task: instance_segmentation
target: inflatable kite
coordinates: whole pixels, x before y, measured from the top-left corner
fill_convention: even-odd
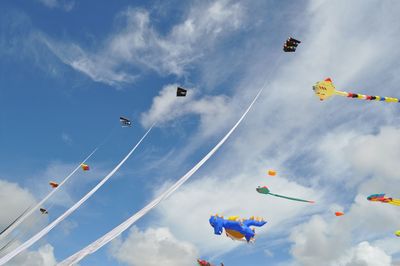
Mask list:
[[[252,217],[249,219],[244,219],[240,220],[237,216],[232,216],[225,220],[222,216],[214,215],[216,216],[211,216],[209,220],[210,224],[214,229],[214,233],[220,236],[225,228],[226,237],[227,236],[233,240],[245,241],[250,242],[255,242],[255,229],[250,228],[250,226],[255,226],[260,227],[268,223],[262,219]]]
[[[260,186],[256,188],[256,191],[262,194],[272,195],[273,196],[287,199],[291,200],[305,202],[310,203],[314,203],[316,202],[312,201],[296,198],[284,196],[277,194],[271,193],[269,189],[265,186],[261,187]]]
[[[295,52],[298,45],[299,44],[302,42],[291,37],[289,37],[285,42],[285,43],[283,47],[283,51],[286,52]]]
[[[179,97],[185,97],[187,93],[187,90],[183,88],[179,87],[177,87],[177,92],[176,96]]]
[[[393,205],[400,206],[400,199],[394,199],[390,197],[385,197],[385,194],[374,194],[367,197],[367,200],[372,201],[384,203],[388,203]]]
[[[345,214],[342,212],[335,212],[335,216],[342,216]]]
[[[377,96],[373,96],[354,93],[347,92],[336,90],[335,86],[333,84],[331,79],[329,78],[328,78],[323,81],[317,82],[313,87],[313,89],[317,97],[319,97],[321,101],[322,101],[329,98],[334,95],[344,96],[344,97],[361,99],[366,100],[372,101],[372,100],[376,101],[395,102],[399,102],[399,99],[390,97]]]
[[[121,116],[120,118],[120,122],[122,127],[129,127],[131,126],[131,122],[130,120],[126,118]]]
[[[56,188],[60,185],[59,184],[53,181],[49,182],[49,184],[52,188]]]
[[[90,166],[86,164],[81,164],[81,167],[83,171],[87,171],[91,168],[88,167]]]

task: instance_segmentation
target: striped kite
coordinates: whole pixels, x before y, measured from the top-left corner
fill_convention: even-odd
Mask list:
[[[329,98],[334,95],[345,96],[343,97],[353,98],[372,101],[376,101],[395,102],[395,103],[400,102],[400,100],[396,98],[379,96],[373,96],[354,93],[347,92],[336,90],[335,86],[333,84],[331,79],[329,78],[328,78],[323,81],[317,82],[313,87],[313,89],[317,97],[319,97],[321,101],[322,101]]]

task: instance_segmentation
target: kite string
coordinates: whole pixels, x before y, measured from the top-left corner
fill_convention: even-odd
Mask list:
[[[35,243],[49,232],[62,221],[75,211],[77,209],[97,191],[105,182],[113,176],[126,161],[151,131],[155,124],[153,124],[147,131],[139,141],[129,152],[113,170],[105,177],[90,191],[83,197],[71,207],[55,220],[35,235],[23,243],[15,249],[1,258],[0,259],[0,265],[4,265],[6,263],[21,252],[25,250]]]

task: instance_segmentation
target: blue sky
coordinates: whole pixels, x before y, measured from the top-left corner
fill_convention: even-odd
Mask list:
[[[38,201],[49,191],[48,180],[61,180],[100,143],[105,143],[88,162],[91,172],[78,172],[48,204],[52,206],[48,217],[35,215],[21,227],[23,241],[60,215],[87,192],[119,162],[154,121],[158,125],[119,172],[79,209],[29,250],[13,260],[9,265],[54,265],[107,232],[138,210],[185,173],[210,150],[238,119],[265,81],[266,89],[246,119],[222,149],[179,190],[115,241],[83,260],[80,265],[121,265],[152,266],[163,260],[166,265],[194,265],[197,257],[232,265],[396,265],[400,250],[393,231],[399,230],[398,211],[395,207],[367,202],[366,195],[383,192],[398,197],[400,148],[398,105],[334,98],[322,103],[312,94],[311,86],[317,81],[331,76],[337,88],[367,94],[399,97],[398,56],[400,26],[396,18],[400,6],[397,1],[236,1],[232,0],[196,1],[138,1],[17,0],[0,2],[0,183],[1,213],[0,224],[3,228],[25,208]],[[209,214],[263,216],[269,223],[258,231],[255,245],[235,243],[223,236],[215,236],[208,222]],[[266,197],[255,192],[257,185],[268,185],[273,192],[317,200],[313,206]],[[281,47],[288,35],[303,40],[295,54],[283,54]],[[189,96],[183,99],[173,97],[177,84],[189,88]],[[135,125],[131,128],[119,128],[119,115],[130,117]],[[269,167],[278,170],[277,177],[266,177]],[[347,215],[337,219],[332,213],[343,210]]]

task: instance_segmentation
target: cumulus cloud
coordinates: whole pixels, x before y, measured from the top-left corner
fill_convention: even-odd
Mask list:
[[[18,184],[9,182],[4,180],[0,180],[0,208],[7,211],[2,212],[0,216],[0,224],[3,229],[7,226],[24,211],[30,206],[32,206],[36,201],[34,197],[27,189],[21,188]],[[29,224],[33,221],[28,221]]]
[[[195,114],[200,116],[201,128],[202,133],[207,136],[211,134],[220,127],[221,122],[226,121],[230,119],[235,108],[229,98],[223,95],[198,97],[195,90],[189,89],[186,98],[180,98],[175,96],[176,92],[177,84],[171,84],[164,87],[154,99],[152,104],[149,110],[141,115],[141,122],[143,126],[148,127],[155,122],[160,126],[164,125],[184,116]]]
[[[154,266],[159,265],[162,260],[162,264],[168,266],[181,266],[192,265],[198,255],[197,249],[189,243],[179,240],[170,232],[168,228],[149,228],[144,231],[140,231],[137,227],[133,227],[130,231],[128,237],[124,241],[117,240],[112,243],[111,251],[113,256],[119,261],[128,264],[126,265],[145,266]]]
[[[102,82],[113,86],[134,81],[138,74],[131,74],[138,67],[145,67],[161,74],[183,75],[187,66],[203,56],[204,51],[211,49],[217,41],[231,32],[241,28],[245,18],[244,10],[239,3],[228,0],[220,0],[212,2],[199,4],[190,9],[183,21],[173,26],[167,34],[162,34],[153,27],[150,14],[147,10],[129,8],[117,16],[118,30],[108,36],[101,47],[94,52],[90,52],[76,44],[57,42],[46,36],[41,36],[45,44],[66,64],[87,75],[95,81]],[[126,65],[130,70],[126,72]]]
[[[370,243],[364,241],[360,243],[349,251],[335,262],[331,265],[340,266],[388,266],[392,265],[392,261],[390,256],[385,253],[384,251],[377,247],[371,246]]]
[[[52,266],[56,265],[57,262],[53,252],[54,248],[49,244],[45,244],[38,249],[38,251],[27,251],[22,253],[9,262],[8,263],[7,265],[14,266],[22,265],[43,266]]]

